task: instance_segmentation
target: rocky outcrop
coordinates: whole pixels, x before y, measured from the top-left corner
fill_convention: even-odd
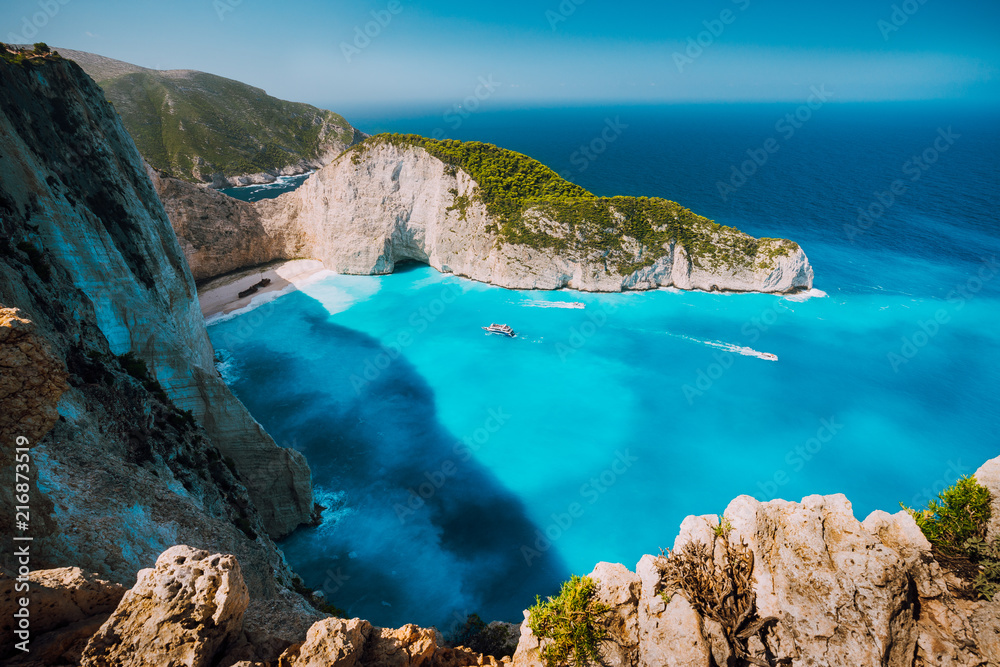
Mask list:
[[[54,356],[46,343],[37,336],[34,325],[15,309],[1,308],[0,313],[0,437],[5,444],[20,436],[32,443],[49,431],[58,419],[57,402],[68,387],[65,366]],[[10,447],[3,447],[3,456],[10,454]]]
[[[289,227],[275,224],[269,219],[262,216],[256,205],[232,198],[213,190],[166,176],[150,168],[149,172],[178,238],[195,280],[200,282],[247,267],[262,265],[277,260],[308,256],[307,238]]]
[[[126,589],[120,585],[109,582],[94,574],[84,572],[78,568],[61,568],[32,572],[20,578],[0,576],[0,609],[13,610],[20,608],[16,599],[27,596],[30,625],[27,636],[29,653],[15,649],[14,643],[26,639],[14,634],[16,620],[6,614],[0,619],[0,636],[4,637],[0,651],[0,660],[13,665],[40,664],[47,665],[78,664],[85,645],[117,606]]]
[[[730,503],[721,521],[718,516],[688,517],[683,523],[672,553],[700,553],[704,570],[730,595],[753,601],[752,611],[726,629],[713,608],[697,608],[698,596],[669,586],[664,557],[644,556],[634,574],[619,565],[599,564],[590,576],[598,582],[598,600],[612,607],[611,640],[601,646],[606,665],[711,667],[745,659],[760,665],[883,665],[895,667],[922,665],[974,666],[995,664],[1000,601],[986,602],[964,599],[950,590],[949,577],[933,558],[929,544],[908,513],[888,514],[877,510],[861,523],[854,518],[850,503],[841,495],[808,497],[799,503],[776,500],[764,503],[743,495]],[[731,561],[726,548],[729,544],[745,545],[752,555],[752,587],[742,591],[726,584],[725,572]],[[514,666],[540,667],[539,644],[525,620]],[[741,647],[733,646],[732,637],[740,637]],[[994,497],[1000,497],[1000,486],[993,486]]]
[[[163,553],[157,560],[154,568],[140,571],[136,584],[124,597],[114,612],[85,647],[81,664],[85,667],[156,667],[167,664],[189,667],[203,667],[211,664],[220,649],[240,632],[249,597],[235,557],[208,553],[177,545]]]
[[[308,257],[321,260],[329,270],[350,274],[382,274],[391,272],[397,263],[410,260],[426,263],[438,270],[513,289],[556,289],[565,287],[587,291],[645,290],[671,286],[683,289],[783,292],[812,288],[813,271],[799,245],[780,239],[755,239],[725,227],[709,232],[712,244],[723,251],[710,262],[692,257],[674,241],[652,249],[628,237],[614,253],[577,243],[576,231],[541,209],[528,211],[527,218],[533,229],[568,242],[558,249],[511,242],[498,236],[498,222],[475,196],[478,185],[465,171],[449,166],[420,147],[376,143],[348,152],[310,177],[300,188],[275,199],[249,204],[211,194],[164,177],[156,182],[196,278],[202,280],[239,268],[277,259]],[[744,257],[738,249],[749,243],[757,245],[752,257]]]

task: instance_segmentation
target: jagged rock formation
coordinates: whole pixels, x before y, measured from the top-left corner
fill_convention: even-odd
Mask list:
[[[779,239],[755,239],[737,231],[710,225],[709,221],[695,223],[703,246],[710,246],[714,254],[694,258],[679,242],[667,242],[652,248],[626,234],[614,250],[595,248],[569,223],[540,206],[525,213],[529,234],[546,236],[546,244],[539,246],[506,238],[500,232],[500,222],[476,196],[480,185],[466,172],[442,161],[421,147],[369,140],[349,151],[311,177],[298,189],[274,199],[249,204],[206,193],[164,177],[156,183],[197,280],[267,261],[303,257],[320,259],[330,271],[352,274],[382,274],[391,272],[397,262],[412,260],[426,263],[438,270],[505,287],[520,289],[554,289],[566,287],[588,291],[639,290],[670,286],[686,289],[785,292],[811,288],[814,274],[803,251],[794,243]]]
[[[929,544],[909,514],[877,511],[861,522],[854,518],[849,501],[841,495],[807,497],[800,503],[777,500],[763,503],[744,495],[733,501],[724,513],[725,529],[720,536],[718,516],[687,517],[675,542],[673,553],[694,553],[716,585],[736,598],[752,601],[752,610],[727,629],[716,617],[717,609],[692,605],[692,593],[674,587],[665,576],[666,558],[643,556],[634,573],[617,564],[600,563],[590,576],[598,582],[598,600],[612,607],[611,640],[601,646],[605,665],[647,667],[706,667],[729,664],[799,665],[980,666],[1000,664],[1000,599],[990,602],[971,600],[957,594],[955,576],[943,570],[934,558]],[[736,586],[725,588],[726,572],[733,561],[727,545],[745,545],[752,555],[752,586],[742,591]],[[514,667],[541,667],[540,642],[532,634],[525,619]],[[1000,499],[1000,487],[986,474],[976,476]],[[988,474],[1000,461],[996,458],[983,468]],[[732,637],[739,637],[740,647],[733,645]]]
[[[154,568],[140,571],[136,585],[126,594],[114,612],[86,646],[81,663],[83,667],[158,667],[165,664],[198,667],[210,665],[219,649],[236,636],[240,630],[249,598],[237,561],[233,556],[214,555],[184,546],[176,546],[163,553],[157,560]]]

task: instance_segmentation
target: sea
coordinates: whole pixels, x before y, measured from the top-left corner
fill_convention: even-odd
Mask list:
[[[796,501],[812,494],[845,494],[857,516],[921,506],[946,486],[1000,453],[1000,228],[1000,126],[996,109],[936,102],[856,104],[813,103],[485,109],[460,116],[426,108],[349,118],[365,132],[395,131],[491,142],[538,159],[596,194],[664,196],[718,222],[757,235],[798,241],[815,269],[815,290],[790,296],[660,291],[617,294],[511,291],[451,276],[412,263],[385,277],[331,276],[208,328],[231,388],[279,444],[303,451],[310,463],[323,523],[296,531],[279,545],[306,584],[349,613],[389,627],[411,622],[453,631],[470,615],[519,623],[524,609],[603,560],[634,567],[642,556],[670,549],[684,516],[720,514],[737,495]],[[488,335],[480,328],[494,322],[510,324],[516,338]]]

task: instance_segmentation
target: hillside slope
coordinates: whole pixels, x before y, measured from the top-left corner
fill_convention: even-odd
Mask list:
[[[284,101],[270,96],[263,90],[231,79],[193,70],[154,70],[80,51],[58,49],[61,55],[77,62],[105,91],[144,158],[155,168],[192,182],[209,182],[218,187],[253,182],[265,182],[280,174],[300,173],[321,167],[364,136],[339,115],[307,104]]]

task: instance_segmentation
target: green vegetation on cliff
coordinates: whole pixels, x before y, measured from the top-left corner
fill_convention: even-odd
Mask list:
[[[552,640],[542,646],[541,655],[547,666],[552,667],[572,664],[577,667],[584,667],[600,659],[600,644],[609,639],[607,624],[610,608],[596,599],[597,584],[592,578],[573,575],[569,581],[563,583],[560,593],[543,601],[536,596],[536,604],[529,609],[528,625],[534,635],[541,640]]]
[[[797,245],[789,241],[753,238],[733,228],[721,226],[667,199],[642,197],[599,197],[559,176],[555,171],[530,157],[486,143],[428,139],[417,135],[379,134],[352,148],[352,162],[359,163],[368,148],[386,144],[398,147],[417,146],[443,162],[452,174],[460,168],[478,184],[473,198],[482,203],[498,224],[494,230],[502,242],[556,250],[593,251],[604,253],[610,265],[623,276],[650,265],[668,253],[671,242],[682,246],[697,266],[712,269],[723,266],[771,269],[775,257],[797,250]],[[450,210],[459,209],[461,219],[465,217],[470,200],[454,191],[455,202]]]
[[[903,506],[911,515],[934,549],[939,560],[948,565],[972,583],[972,589],[980,598],[993,599],[1000,590],[1000,540],[987,540],[987,530],[991,515],[991,495],[988,489],[981,485],[975,478],[966,476],[961,478],[952,486],[945,489],[922,510],[916,510]]]
[[[101,87],[118,112],[141,154],[152,166],[188,181],[208,181],[214,173],[222,173],[228,177],[279,169],[306,160],[313,160],[327,152],[336,153],[360,139],[360,135],[346,120],[337,114],[305,104],[285,101],[269,96],[262,90],[237,81],[201,72],[184,70],[163,71],[147,69],[87,53],[63,50],[63,55],[76,61]]]

